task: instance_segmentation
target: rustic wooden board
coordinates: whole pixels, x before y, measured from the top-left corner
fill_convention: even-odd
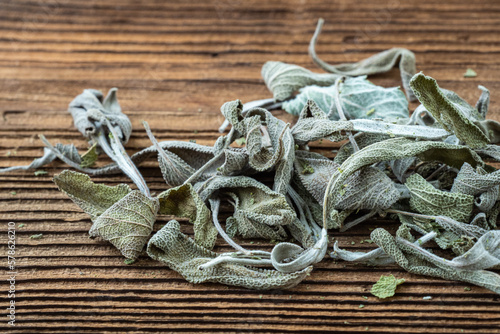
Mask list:
[[[307,54],[307,46],[319,16],[327,21],[316,50],[324,60],[333,63],[358,60],[393,46],[407,47],[417,53],[418,69],[436,78],[443,87],[454,90],[473,104],[479,95],[478,83],[492,90],[490,117],[500,121],[500,2],[493,0],[472,1],[400,0],[265,1],[261,0],[161,1],[55,1],[2,1],[0,10],[0,167],[27,164],[40,155],[43,146],[36,136],[42,132],[53,142],[74,143],[82,152],[86,146],[65,110],[69,102],[85,88],[107,89],[118,86],[121,105],[133,121],[134,131],[128,147],[132,153],[150,144],[139,122],[148,120],[159,140],[194,140],[205,145],[213,144],[218,134],[217,129],[223,119],[219,111],[221,103],[238,98],[247,101],[271,96],[260,78],[260,68],[267,59],[291,62],[315,69]],[[50,179],[66,167],[60,161],[47,167],[48,175],[35,177],[31,171],[0,175],[0,210],[2,254],[6,254],[7,222],[26,225],[17,229],[16,327],[8,327],[5,315],[0,332],[16,333],[215,332],[296,333],[340,332],[345,333],[500,333],[500,297],[491,291],[466,284],[411,275],[394,266],[370,268],[325,259],[303,283],[289,291],[259,292],[213,284],[191,285],[174,272],[145,257],[132,265],[125,265],[119,253],[106,242],[88,239],[89,218],[64,195],[59,192]],[[359,242],[369,238],[370,228],[382,225],[394,231],[396,223],[379,218],[342,234],[331,232],[345,249],[366,250],[374,246]],[[383,273],[407,279],[394,297],[384,302],[370,295],[369,290]],[[166,189],[155,161],[145,163],[142,171],[153,192]],[[373,77],[375,83],[387,86],[401,85],[398,70]],[[313,149],[331,156],[335,143],[313,143]],[[129,181],[122,175],[94,179],[111,184]],[[270,249],[272,245],[242,240],[243,246]],[[478,73],[477,78],[462,78],[469,66]],[[0,298],[3,310],[10,303],[4,291]],[[277,115],[293,124],[294,118],[282,112]],[[218,251],[229,250],[220,239],[216,245]],[[28,237],[43,232],[43,238],[34,240]],[[193,229],[184,223],[183,232],[190,234]],[[158,226],[167,222],[170,217],[160,217]],[[223,214],[229,215],[229,207],[223,207]]]

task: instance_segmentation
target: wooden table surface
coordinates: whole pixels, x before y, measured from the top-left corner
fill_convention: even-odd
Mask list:
[[[479,97],[478,83],[492,90],[490,118],[500,120],[500,2],[493,0],[470,1],[404,0],[266,1],[262,0],[154,1],[2,0],[0,10],[0,167],[28,164],[41,154],[43,145],[36,136],[43,133],[52,142],[74,143],[82,153],[87,146],[66,110],[68,103],[86,87],[104,90],[118,86],[120,103],[133,122],[134,131],[127,149],[132,153],[150,144],[140,122],[147,119],[159,140],[194,140],[211,146],[219,134],[217,129],[223,119],[219,109],[224,102],[236,99],[244,101],[271,97],[259,74],[264,61],[279,60],[317,70],[307,55],[307,47],[319,16],[327,21],[316,51],[329,63],[356,61],[390,47],[404,47],[416,52],[418,70],[436,78],[442,87],[454,90],[472,104]],[[134,265],[125,265],[118,251],[105,241],[87,238],[91,219],[54,186],[52,177],[67,167],[58,161],[45,168],[47,175],[35,176],[33,172],[16,172],[0,175],[0,210],[2,250],[6,265],[7,222],[25,225],[16,229],[16,327],[7,326],[6,269],[2,269],[2,321],[0,333],[117,333],[188,332],[312,333],[327,332],[358,333],[500,333],[500,296],[481,287],[409,274],[394,266],[374,268],[333,261],[328,255],[305,281],[292,290],[260,292],[214,284],[192,285],[160,263],[143,256]],[[375,247],[365,241],[374,226],[384,226],[394,231],[396,223],[379,218],[344,233],[331,232],[345,249],[363,251]],[[380,300],[370,294],[370,288],[383,273],[406,279],[392,299]],[[140,167],[152,190],[158,193],[166,188],[155,160]],[[387,87],[401,85],[397,68],[388,73],[372,77],[374,82]],[[123,175],[93,178],[106,184],[131,183]],[[315,142],[312,148],[330,156],[335,144]],[[244,246],[271,250],[270,244],[240,240]],[[468,67],[477,71],[477,78],[462,77]],[[215,250],[228,252],[229,248],[219,239]],[[277,116],[292,123],[295,118],[278,111]],[[161,216],[156,226],[165,224],[171,217]],[[183,223],[183,232],[192,233],[189,223]],[[31,235],[43,233],[43,239],[30,239]],[[222,216],[231,214],[227,206]]]

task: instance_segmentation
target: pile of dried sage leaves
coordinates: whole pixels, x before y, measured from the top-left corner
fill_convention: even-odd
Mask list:
[[[500,171],[485,163],[483,158],[500,161],[500,123],[486,119],[490,92],[480,85],[481,95],[474,108],[453,92],[440,88],[434,79],[416,71],[414,54],[405,49],[391,49],[355,63],[332,66],[318,58],[314,48],[323,24],[321,19],[308,49],[313,61],[328,73],[318,74],[296,65],[270,61],[262,67],[262,77],[274,97],[244,104],[238,100],[225,103],[220,109],[226,120],[220,132],[230,124],[230,131],[218,138],[213,147],[179,141],[158,142],[145,122],[145,128],[153,145],[131,156],[123,149],[132,131],[131,121],[121,110],[114,88],[104,97],[100,91],[87,89],[68,105],[76,127],[90,142],[91,148],[81,156],[73,145],[52,145],[41,135],[46,147],[43,155],[28,166],[6,168],[0,171],[36,169],[58,158],[82,173],[66,170],[53,178],[56,185],[90,216],[93,223],[89,234],[111,242],[130,262],[137,259],[145,248],[150,257],[164,263],[193,283],[214,282],[256,289],[274,289],[291,288],[305,278],[327,253],[328,231],[344,231],[375,216],[389,216],[402,222],[395,236],[382,228],[374,228],[370,238],[379,248],[366,253],[343,250],[335,243],[330,258],[375,265],[396,264],[412,273],[471,283],[500,293],[500,276],[489,269],[498,268],[500,261],[500,233],[496,224],[500,209]],[[153,197],[144,179],[136,166],[156,154],[168,189]],[[399,64],[405,94],[398,88],[380,88],[367,80],[366,76],[387,71]],[[171,215],[188,219],[195,226],[193,239],[180,232],[180,223],[173,219],[151,237],[157,215]],[[308,150],[308,143],[319,140],[345,141],[333,160]],[[88,175],[107,175],[122,171],[137,185],[137,191],[124,184],[109,186],[94,183]],[[245,249],[233,240],[234,236],[279,241],[270,252]],[[451,260],[439,257],[424,246],[432,240],[455,255]],[[272,115],[270,109],[283,109],[299,118],[293,127]],[[217,218],[222,201],[232,204],[234,211],[222,227]],[[218,234],[233,248],[233,252],[218,254],[212,251]],[[115,162],[102,168],[92,168],[99,154],[106,154]],[[259,181],[262,171],[275,176],[271,188]],[[422,104],[410,115],[407,101],[417,99]]]

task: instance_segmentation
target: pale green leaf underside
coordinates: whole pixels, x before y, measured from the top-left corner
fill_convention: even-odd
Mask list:
[[[110,242],[127,258],[135,260],[139,256],[153,229],[153,225],[156,219],[159,207],[159,203],[158,199],[148,197],[137,190],[133,190],[110,207],[98,217],[94,221],[89,233],[91,237],[99,237]]]
[[[348,119],[370,119],[377,118],[386,119],[409,118],[408,106],[408,102],[404,94],[398,87],[388,88],[377,86],[368,81],[364,75],[359,77],[348,78],[340,86],[340,98],[343,108],[345,114]],[[323,87],[317,86],[305,86],[294,99],[283,103],[283,108],[289,113],[295,115],[299,114],[308,100],[314,100],[323,111],[329,114],[330,120],[339,120],[340,118],[334,102],[334,95],[335,91],[334,86]]]

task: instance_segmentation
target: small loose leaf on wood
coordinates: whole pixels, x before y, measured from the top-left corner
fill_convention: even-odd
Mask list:
[[[382,275],[378,281],[372,286],[371,293],[378,298],[383,299],[394,296],[397,286],[405,282],[405,279],[397,279],[392,275],[386,276]]]

